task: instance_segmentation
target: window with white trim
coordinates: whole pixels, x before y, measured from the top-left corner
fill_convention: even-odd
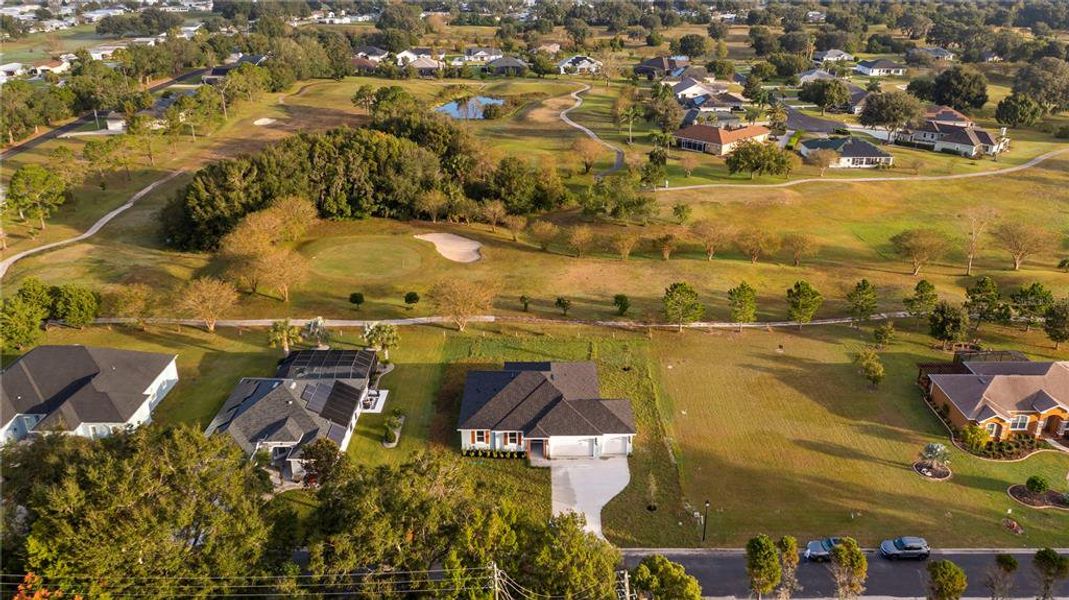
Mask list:
[[[998,427],[997,423],[991,422],[993,423],[989,423],[984,427],[989,435],[994,436],[997,434]]]
[[[505,434],[505,438],[506,444],[511,445],[517,445],[521,443],[522,439],[520,432],[509,432]]]
[[[476,443],[488,443],[488,432],[484,430],[479,430],[475,432],[475,439]]]
[[[1029,421],[1028,415],[1018,415],[1013,417],[1011,421],[1010,426],[1011,431],[1016,431],[1027,430]]]

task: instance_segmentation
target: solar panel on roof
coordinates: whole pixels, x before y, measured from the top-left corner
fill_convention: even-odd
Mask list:
[[[322,411],[330,395],[332,386],[325,384],[315,385],[314,394],[308,402],[307,409],[318,414]]]

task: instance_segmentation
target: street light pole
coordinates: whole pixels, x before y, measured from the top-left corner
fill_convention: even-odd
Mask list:
[[[706,541],[707,533],[708,515],[710,504],[709,500],[705,500],[705,511],[703,519],[703,531],[702,540],[703,544]]]

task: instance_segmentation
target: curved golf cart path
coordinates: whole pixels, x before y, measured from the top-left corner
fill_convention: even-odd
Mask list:
[[[4,277],[9,268],[22,258],[88,239],[97,233],[109,222],[135,205],[138,201],[161,185],[180,175],[185,170],[179,170],[171,173],[165,177],[154,182],[143,188],[134,194],[123,204],[107,213],[98,220],[82,233],[74,237],[49,243],[17,253],[0,261],[0,280]]]
[[[623,168],[625,161],[625,155],[623,151],[612,144],[602,139],[592,130],[572,120],[567,114],[583,105],[581,94],[591,89],[590,85],[578,82],[573,82],[583,86],[579,89],[574,91],[569,94],[575,101],[574,105],[561,111],[559,115],[562,121],[572,127],[582,132],[592,139],[611,150],[615,153],[615,161],[613,166],[601,173],[601,175],[606,175],[611,174]]]

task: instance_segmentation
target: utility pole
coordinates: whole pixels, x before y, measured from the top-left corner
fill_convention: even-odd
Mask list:
[[[499,572],[495,562],[491,561],[490,565],[492,582],[493,600],[500,600],[500,593],[501,589]]]
[[[629,579],[629,573],[626,569],[617,572],[616,587],[617,596],[618,600],[637,600],[637,595],[632,592]]]

